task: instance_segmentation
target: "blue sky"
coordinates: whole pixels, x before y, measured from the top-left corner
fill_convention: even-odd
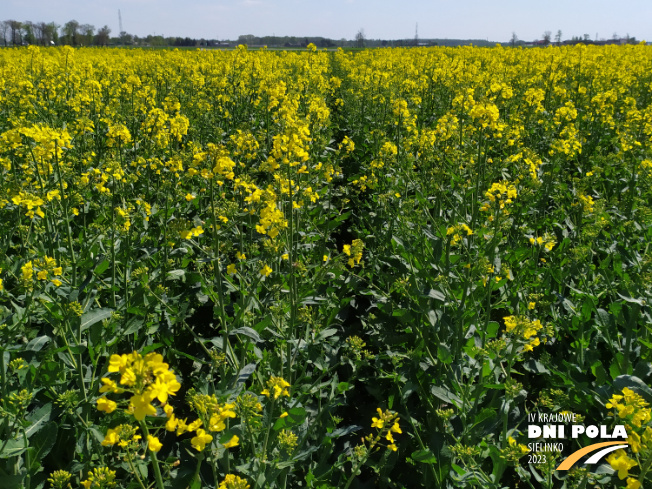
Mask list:
[[[123,27],[127,32],[141,36],[155,33],[160,35],[218,39],[235,39],[241,34],[315,36],[353,39],[360,28],[364,29],[367,38],[378,39],[414,38],[416,23],[420,38],[466,38],[508,41],[514,31],[520,40],[540,39],[545,31],[550,30],[554,37],[558,29],[562,31],[563,39],[589,34],[590,38],[611,38],[614,33],[652,41],[652,0],[460,0],[456,2],[448,0],[404,0],[400,1],[378,0],[71,0],[0,0],[0,20],[25,20],[64,23],[72,19],[99,27],[107,24],[116,36],[118,32],[118,9],[122,12]]]

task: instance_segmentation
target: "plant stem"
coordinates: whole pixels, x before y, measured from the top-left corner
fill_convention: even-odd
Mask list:
[[[60,167],[57,154],[58,145],[57,145],[55,140],[55,145],[54,160],[58,175],[60,194],[60,200],[63,211],[63,218],[66,224],[67,239],[71,262],[72,272],[72,289],[76,288],[77,282],[77,270],[75,254],[72,239],[72,235],[68,210],[68,200],[65,195],[65,190],[63,184],[63,176]]]
[[[150,458],[152,464],[157,486],[158,489],[164,489],[164,484],[161,473],[159,463],[157,457],[156,452],[149,450]],[[149,431],[147,426],[145,422],[141,420],[140,425],[146,440],[149,435]]]
[[[147,489],[144,484],[132,462],[131,454],[128,451],[127,460],[127,461],[140,486],[141,488],[142,489]]]

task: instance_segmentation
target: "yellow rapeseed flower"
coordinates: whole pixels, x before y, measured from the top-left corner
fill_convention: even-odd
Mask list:
[[[625,451],[620,449],[607,456],[607,460],[615,471],[617,471],[619,479],[622,480],[628,476],[629,470],[638,465],[636,461],[628,457]]]
[[[223,444],[224,447],[228,449],[239,445],[239,438],[237,435],[233,435],[233,437],[227,442]]]
[[[157,437],[150,435],[147,436],[148,442],[148,448],[153,452],[158,452],[162,448],[162,444]]]
[[[202,429],[198,429],[196,432],[196,436],[191,439],[191,446],[200,452],[204,450],[206,444],[210,443],[213,439],[212,435],[208,434]]]
[[[272,269],[267,265],[265,264],[261,270],[260,269],[260,274],[266,277],[267,277],[272,273]]]
[[[277,399],[281,396],[289,397],[290,396],[288,388],[290,387],[290,384],[282,378],[273,376],[267,381],[267,388],[260,393],[268,397],[272,396],[273,399]]]
[[[108,414],[112,412],[117,408],[117,404],[113,401],[105,397],[101,397],[97,399],[97,408],[99,411],[103,411],[107,413]]]
[[[218,489],[249,489],[250,487],[246,480],[241,478],[238,476],[231,474],[227,474],[222,482],[219,484]]]

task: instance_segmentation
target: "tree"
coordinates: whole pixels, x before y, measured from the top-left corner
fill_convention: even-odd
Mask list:
[[[41,22],[42,23],[36,23],[32,24],[33,33],[34,37],[34,42],[39,45],[44,45],[43,32],[43,26],[45,26],[45,24]]]
[[[119,40],[122,45],[129,45],[133,44],[134,40],[134,36],[130,34],[125,31],[121,31],[120,34]]]
[[[555,35],[555,40],[558,45],[561,44],[562,32],[561,30],[558,30],[556,36]]]
[[[166,45],[166,41],[163,36],[159,35],[148,35],[145,42],[151,46],[162,46]]]
[[[9,25],[7,21],[3,21],[1,22],[0,23],[0,34],[5,47],[7,46],[7,32],[9,29]]]
[[[90,46],[93,42],[95,30],[95,26],[88,24],[84,24],[79,27],[79,42],[81,45]]]
[[[13,46],[22,44],[22,38],[21,33],[22,23],[18,21],[12,20],[7,20],[8,27],[11,33],[11,41]]]
[[[545,31],[543,35],[543,40],[545,45],[549,45],[551,41],[551,31]]]
[[[49,41],[54,44],[58,44],[60,39],[59,38],[59,31],[60,25],[59,25],[54,22],[52,22],[48,24],[48,28],[47,33]]]
[[[34,32],[34,26],[31,21],[27,21],[22,23],[23,37],[23,41],[29,44],[36,44],[37,41]]]
[[[256,37],[252,34],[247,34],[245,35],[240,35],[238,38],[237,43],[240,44],[250,46],[256,43]]]
[[[355,38],[356,43],[356,47],[363,48],[365,45],[365,38],[366,40],[364,29],[360,28],[360,29],[356,35]]]
[[[62,29],[62,41],[64,44],[73,45],[73,46],[77,45],[79,41],[78,37],[80,25],[76,20],[71,20],[64,25]]]
[[[515,47],[516,43],[518,43],[519,40],[515,32],[513,32],[512,35],[510,42],[511,46],[514,47]]]
[[[106,25],[99,29],[95,37],[95,44],[99,46],[106,46],[109,44],[110,38],[111,29]]]

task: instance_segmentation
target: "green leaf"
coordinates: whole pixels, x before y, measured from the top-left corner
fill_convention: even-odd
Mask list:
[[[182,464],[179,468],[177,472],[175,477],[170,481],[170,487],[173,489],[187,489],[194,474],[194,467],[189,464]]]
[[[106,319],[110,318],[112,313],[113,313],[113,309],[105,308],[100,309],[96,309],[88,311],[82,315],[81,320],[81,332],[87,329],[91,326],[97,323]]]
[[[323,340],[334,335],[338,333],[338,330],[333,328],[329,328],[322,331],[321,331],[317,337],[317,340]]]
[[[449,364],[453,362],[453,357],[449,346],[443,343],[438,344],[437,356],[440,361],[445,364]]]
[[[618,296],[619,296],[624,300],[627,302],[632,303],[634,303],[642,306],[645,305],[645,301],[642,299],[638,299],[626,296],[619,293],[618,292]]]
[[[185,276],[185,271],[182,269],[174,269],[176,270],[169,271],[167,275],[167,278],[171,280],[177,280]]]
[[[288,415],[282,418],[278,418],[275,423],[273,427],[274,431],[278,431],[286,427],[296,426],[303,423],[305,420],[307,415],[307,411],[302,407],[295,407],[288,410]]]
[[[437,323],[439,319],[439,316],[437,312],[438,311],[430,310],[428,312],[428,320],[431,326],[434,327]]]
[[[431,388],[431,393],[440,399],[448,403],[457,405],[457,406],[461,405],[461,399],[456,395],[449,390],[448,389],[433,385]]]
[[[453,463],[451,466],[455,472],[461,476],[462,476],[466,475],[466,471],[461,467]]]
[[[2,475],[0,478],[0,489],[18,489],[23,487],[23,481],[26,475],[24,472],[23,474],[11,475]]]
[[[433,289],[429,289],[426,295],[431,298],[444,302],[446,300],[445,295],[441,292],[437,290]]]
[[[57,438],[58,426],[54,421],[51,421],[44,425],[44,426],[31,442],[34,449],[34,460],[43,460],[50,452],[54,446]]]
[[[147,480],[148,476],[148,464],[144,461],[139,459],[135,461],[135,467],[136,469],[139,473],[141,478],[145,480]]]
[[[93,426],[89,428],[90,433],[95,437],[96,441],[100,443],[104,440],[105,436],[102,432],[98,431],[100,430]]]
[[[329,438],[338,438],[359,430],[363,428],[362,427],[357,425],[352,425],[345,427],[336,429],[331,433],[325,434]]]
[[[545,479],[538,473],[533,464],[529,464],[529,466],[530,470],[537,482],[542,483],[542,484],[545,483]]]
[[[144,347],[141,351],[141,355],[145,356],[148,352],[154,351],[164,345],[162,344],[164,343],[154,343]]]
[[[595,362],[591,367],[592,372],[596,379],[596,383],[599,385],[605,385],[607,378],[607,373],[603,366],[601,362]]]
[[[263,341],[259,334],[253,329],[249,327],[242,327],[234,330],[230,332],[230,335],[234,335],[241,334],[246,336],[252,339],[256,344]]]
[[[490,408],[485,408],[476,415],[474,419],[473,426],[476,426],[484,421],[488,419],[495,418],[496,414],[495,410]]]
[[[51,415],[52,409],[52,403],[48,403],[43,406],[29,414],[26,419],[32,424],[26,429],[26,436],[29,438],[40,430],[43,424],[49,421]]]
[[[282,462],[277,465],[278,468],[283,468],[295,466],[297,462],[305,458],[312,453],[318,450],[318,446],[312,446],[297,453],[289,460]]]
[[[30,351],[39,351],[52,339],[47,336],[39,336],[30,341],[25,347],[25,350]]]
[[[606,310],[599,308],[597,311],[596,318],[601,326],[604,328],[608,328],[613,321],[612,317]]]
[[[533,359],[531,359],[523,363],[523,368],[527,371],[534,373],[540,374],[545,373],[551,373],[540,361]]]
[[[307,415],[307,412],[305,408],[301,407],[294,407],[290,409],[289,408],[288,414],[291,419],[296,423],[300,423],[304,421]]]
[[[486,334],[487,338],[495,338],[500,328],[500,327],[499,323],[495,321],[490,321],[487,325]]]
[[[251,363],[246,365],[242,368],[238,374],[237,379],[237,384],[242,384],[246,382],[251,375],[255,370],[257,365],[256,363]]]
[[[340,382],[337,386],[337,390],[340,394],[345,392],[351,388],[351,385],[347,382]]]
[[[412,453],[411,457],[414,461],[427,464],[433,464],[437,462],[436,456],[432,453],[430,449],[426,449],[424,450],[419,450]]]
[[[8,366],[10,362],[11,358],[11,354],[7,351],[0,352],[3,356],[3,363],[2,361],[3,372],[1,373],[3,378],[6,375]]]
[[[0,454],[0,459],[4,459],[16,456],[22,454],[26,449],[25,444],[23,439],[15,440],[16,439],[11,439],[7,441],[3,451]]]
[[[612,378],[612,379],[616,379],[621,373],[620,367],[618,361],[614,361],[610,366],[609,368],[609,372]]]
[[[276,432],[280,431],[280,430],[285,428],[287,424],[287,418],[285,417],[283,418],[278,418],[275,422],[273,426],[273,430]]]
[[[109,261],[105,258],[95,269],[95,274],[100,275],[109,268]]]

